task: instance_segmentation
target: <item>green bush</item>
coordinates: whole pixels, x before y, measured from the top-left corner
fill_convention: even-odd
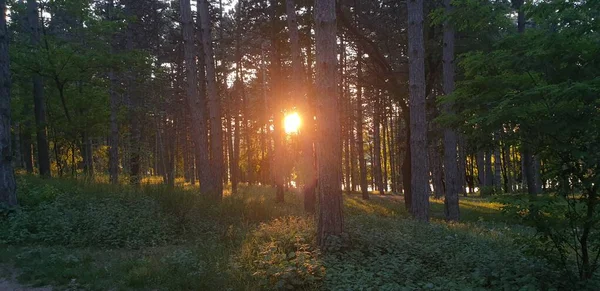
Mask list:
[[[325,270],[321,263],[319,252],[315,247],[316,243],[314,222],[311,218],[293,217],[280,218],[268,223],[261,224],[258,229],[250,234],[244,243],[241,256],[238,258],[242,269],[262,286],[267,286],[271,289],[300,289],[307,290],[318,289],[325,274]]]

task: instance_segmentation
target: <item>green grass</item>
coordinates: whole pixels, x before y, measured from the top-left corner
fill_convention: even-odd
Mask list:
[[[33,177],[19,176],[19,196],[22,207],[0,219],[0,261],[21,271],[18,280],[38,286],[54,286],[57,290],[73,288],[88,290],[260,290],[268,289],[331,290],[500,289],[504,290],[569,289],[569,281],[564,281],[559,269],[528,251],[534,243],[531,229],[517,224],[515,220],[502,214],[502,205],[487,198],[461,198],[461,222],[448,224],[443,219],[443,201],[431,199],[432,222],[428,225],[415,222],[410,219],[401,196],[373,195],[369,201],[363,201],[358,194],[344,194],[344,209],[348,238],[342,239],[337,247],[324,255],[316,246],[314,218],[303,213],[301,196],[294,192],[286,193],[286,203],[274,204],[275,192],[269,187],[244,186],[238,195],[226,195],[220,204],[197,194],[192,186],[171,189],[150,183],[141,189],[72,180],[43,180]]]

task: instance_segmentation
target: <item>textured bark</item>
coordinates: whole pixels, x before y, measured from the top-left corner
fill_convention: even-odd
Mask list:
[[[429,222],[429,173],[427,153],[427,137],[425,73],[424,58],[425,51],[423,35],[423,25],[424,21],[423,8],[423,0],[407,0],[408,18],[408,45],[409,67],[409,93],[410,115],[411,179],[411,210],[414,217],[420,221]]]
[[[14,171],[12,165],[11,137],[10,133],[11,119],[11,103],[10,88],[11,84],[10,69],[9,44],[9,38],[6,20],[6,0],[0,0],[0,204],[6,204],[9,206],[13,206],[17,205],[16,186]]]
[[[444,172],[446,189],[445,196],[445,211],[446,219],[452,221],[459,221],[459,193],[465,190],[461,190],[463,184],[459,179],[458,155],[457,151],[458,143],[457,133],[451,127],[444,129]],[[455,76],[454,53],[454,46],[455,40],[454,29],[447,20],[444,24],[443,43],[443,89],[445,96],[453,93],[455,86],[454,82]],[[449,114],[453,114],[453,104],[448,102],[444,104],[444,113]],[[444,0],[445,9],[447,13],[451,13],[452,9],[451,4],[451,0]]]
[[[44,177],[49,177],[51,174],[50,169],[49,149],[47,131],[46,106],[43,83],[42,77],[39,74],[33,73],[33,88],[34,108],[36,128],[36,135],[38,154],[38,167],[40,175]],[[39,45],[40,37],[38,11],[38,5],[36,0],[27,0],[29,30],[30,30],[31,43],[34,47]]]
[[[194,30],[194,26],[191,14],[190,0],[180,0],[180,6],[183,32],[184,46],[184,55],[186,72],[187,86],[186,103],[189,109],[190,116],[193,123],[191,127],[192,133],[194,140],[196,161],[199,173],[198,177],[200,184],[200,193],[210,193],[211,175],[211,171],[209,165],[208,145],[206,127],[206,104],[203,90],[198,90],[198,72],[195,59]],[[203,84],[203,80],[199,83]]]
[[[318,175],[318,189],[320,206],[319,210],[317,240],[322,247],[326,246],[329,241],[329,236],[338,236],[342,234],[343,230],[341,179],[341,146],[340,135],[341,127],[339,121],[338,100],[336,90],[336,25],[335,0],[315,0],[316,61],[316,92],[320,93],[317,103],[317,128],[318,132],[317,145]]]
[[[215,66],[212,42],[210,18],[207,0],[198,0],[198,9],[199,11],[202,35],[202,45],[204,54],[206,73],[208,105],[210,121],[210,132],[211,136],[210,141],[211,157],[210,161],[212,176],[208,186],[207,191],[219,200],[222,199],[223,189],[223,141],[221,114],[221,106],[219,97],[217,92]]]

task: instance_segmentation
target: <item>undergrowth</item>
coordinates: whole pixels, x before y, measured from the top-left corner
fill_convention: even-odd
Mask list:
[[[443,203],[432,199],[432,224],[426,225],[412,221],[398,196],[374,196],[368,201],[361,200],[359,195],[346,195],[344,201],[348,242],[323,254],[316,246],[315,219],[302,211],[302,198],[296,193],[286,193],[286,203],[276,204],[272,188],[244,185],[236,195],[226,195],[220,204],[199,194],[193,187],[171,189],[160,185],[146,185],[140,189],[61,179],[45,180],[21,175],[18,182],[21,207],[4,211],[0,218],[0,262],[14,266],[21,271],[20,280],[33,285],[50,285],[57,289],[108,290],[365,290],[483,290],[566,290],[584,288],[569,284],[558,267],[547,261],[533,250],[539,246],[533,230],[502,214],[502,204],[483,198],[461,199],[462,222],[450,224],[443,221]]]

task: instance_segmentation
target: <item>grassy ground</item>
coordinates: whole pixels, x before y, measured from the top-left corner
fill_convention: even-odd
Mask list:
[[[461,198],[461,223],[448,224],[443,221],[443,201],[432,200],[432,222],[429,226],[409,220],[401,196],[373,195],[371,200],[365,201],[355,194],[346,194],[344,200],[346,225],[349,234],[324,255],[315,246],[315,223],[313,217],[302,212],[302,198],[294,192],[286,193],[286,204],[274,204],[274,190],[264,187],[243,187],[239,194],[226,196],[220,204],[195,194],[194,189],[170,189],[156,185],[148,185],[143,190],[66,180],[42,180],[22,175],[19,179],[21,209],[0,212],[0,262],[20,271],[18,281],[35,286],[52,286],[56,289],[85,290],[256,290],[280,289],[313,290],[408,290],[431,289],[437,290],[494,289],[512,290],[569,289],[569,282],[564,282],[557,267],[552,266],[529,251],[532,243],[532,230],[518,225],[499,211],[502,205],[483,198]]]

